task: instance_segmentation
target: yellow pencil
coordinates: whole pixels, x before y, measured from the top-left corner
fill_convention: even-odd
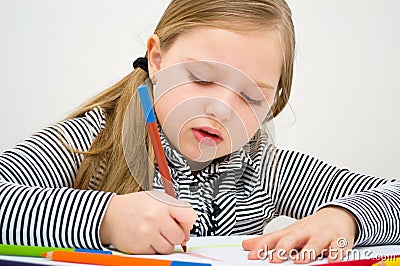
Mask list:
[[[372,266],[399,266],[400,264],[400,260],[394,261],[387,260],[383,260],[377,263],[372,264]]]
[[[400,256],[395,256],[395,257],[382,260],[378,262],[373,264],[372,266],[386,266],[384,265],[391,266],[397,266],[395,265],[399,266],[400,264]]]

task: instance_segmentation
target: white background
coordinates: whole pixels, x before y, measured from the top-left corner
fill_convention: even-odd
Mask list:
[[[398,162],[400,146],[399,104],[400,94],[397,79],[399,74],[400,48],[400,1],[392,0],[292,0],[288,2],[292,9],[297,37],[297,50],[294,81],[290,105],[276,121],[276,142],[279,147],[308,153],[338,166],[348,168],[354,171],[384,177],[400,177]],[[84,101],[117,81],[131,71],[131,63],[138,56],[144,55],[146,39],[152,32],[168,2],[164,0],[135,1],[131,0],[75,0],[65,1],[43,0],[0,0],[0,111],[1,115],[0,132],[0,151],[13,146],[36,131],[60,120]]]

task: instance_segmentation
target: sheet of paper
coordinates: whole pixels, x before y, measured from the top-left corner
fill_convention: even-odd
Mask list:
[[[266,261],[251,261],[247,259],[247,251],[244,251],[241,246],[242,240],[250,238],[252,236],[214,236],[212,237],[192,237],[188,243],[188,252],[184,254],[181,248],[177,246],[174,253],[167,255],[150,255],[152,256],[141,255],[138,257],[147,257],[161,259],[195,262],[208,263],[214,266],[227,265],[235,266],[236,265],[266,265]],[[293,264],[288,262],[287,264]]]
[[[214,266],[218,266],[229,265],[233,266],[254,265],[278,265],[276,264],[271,264],[266,260],[248,260],[247,257],[248,251],[244,251],[241,244],[244,239],[248,239],[254,236],[215,236],[211,237],[192,237],[188,243],[188,252],[184,254],[178,246],[173,254],[165,255],[154,255],[148,256],[142,255],[139,257],[147,257],[161,259],[194,262],[208,263]],[[375,258],[387,255],[400,254],[400,246],[395,245],[393,246],[382,246],[355,248],[352,254],[351,252],[352,259]],[[327,259],[321,259],[312,263],[314,265],[327,263]],[[279,265],[294,265],[293,261],[289,260]]]

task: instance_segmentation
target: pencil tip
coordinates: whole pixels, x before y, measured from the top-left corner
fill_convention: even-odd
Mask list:
[[[181,244],[183,245],[181,245],[184,252],[187,252],[187,246],[185,241],[184,243]]]
[[[53,253],[55,251],[49,251],[47,252],[43,252],[41,255],[42,257],[52,259]]]

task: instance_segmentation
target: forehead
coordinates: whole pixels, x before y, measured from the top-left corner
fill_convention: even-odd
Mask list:
[[[167,50],[162,53],[161,68],[190,60],[202,60],[219,62],[233,66],[247,75],[254,80],[261,83],[270,84],[276,88],[280,78],[283,62],[283,54],[278,31],[272,30],[261,32],[244,34],[228,30],[209,27],[198,27],[178,37]]]

